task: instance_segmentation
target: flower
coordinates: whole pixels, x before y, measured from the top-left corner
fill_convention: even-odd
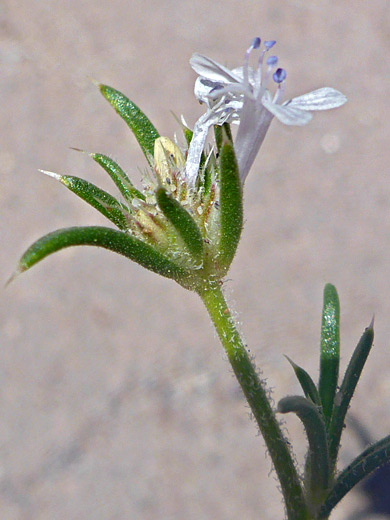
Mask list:
[[[286,70],[277,67],[278,61],[277,56],[270,56],[265,60],[266,53],[275,45],[275,41],[265,41],[263,50],[261,51],[256,69],[249,68],[249,58],[252,51],[261,47],[261,38],[254,38],[246,52],[243,66],[231,70],[204,56],[197,53],[193,54],[190,63],[192,67],[199,76],[196,81],[194,92],[199,101],[207,104],[208,112],[204,117],[207,123],[203,122],[203,131],[216,121],[218,125],[228,122],[238,123],[239,127],[235,141],[235,150],[242,182],[244,182],[259,150],[274,116],[284,124],[300,126],[307,124],[312,118],[311,111],[335,108],[344,104],[347,99],[341,92],[329,87],[321,88],[283,103],[286,75]],[[278,87],[273,97],[268,88],[271,77]]]
[[[199,292],[203,291],[210,281],[216,282],[226,275],[236,252],[243,225],[243,204],[242,190],[245,179],[274,116],[287,125],[304,125],[312,118],[309,111],[333,108],[341,105],[347,100],[340,92],[326,87],[282,103],[286,74],[285,69],[277,68],[278,58],[270,55],[264,62],[266,53],[274,46],[275,41],[265,41],[255,70],[249,67],[249,59],[253,50],[260,48],[260,38],[255,38],[246,52],[243,67],[231,70],[197,53],[192,56],[191,65],[199,75],[195,85],[195,95],[208,108],[190,131],[183,118],[182,126],[188,146],[188,150],[181,150],[176,143],[161,135],[138,106],[120,92],[106,85],[98,85],[101,93],[132,130],[150,167],[144,174],[142,191],[138,190],[121,167],[108,156],[98,153],[89,154],[109,175],[120,192],[120,199],[81,178],[43,171],[59,181],[116,225],[118,230],[101,226],[74,227],[57,230],[36,241],[24,254],[20,260],[16,274],[25,271],[50,254],[73,245],[90,245],[102,247],[125,256],[152,271],[173,279],[185,288]],[[239,127],[234,143],[229,127],[216,133],[216,149],[208,150],[205,144],[210,126],[221,126],[227,123],[237,123]],[[273,97],[267,87],[271,77],[278,86]]]

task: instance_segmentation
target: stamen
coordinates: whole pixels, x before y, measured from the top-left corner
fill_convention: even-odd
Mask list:
[[[273,67],[278,63],[278,57],[276,56],[271,56],[267,58],[266,63],[268,66]]]
[[[261,39],[259,37],[255,37],[252,41],[251,45],[252,49],[257,49],[259,48],[261,43]]]
[[[276,43],[275,39],[270,41],[266,41],[264,42],[264,46],[265,46],[267,51],[271,49]]]
[[[286,73],[285,69],[281,68],[278,68],[273,75],[273,80],[276,81],[274,82],[279,84],[282,83],[286,78]]]
[[[282,101],[284,96],[285,86],[286,73],[285,69],[284,69],[278,68],[280,69],[277,69],[273,76],[274,81],[278,84],[278,87],[275,93],[273,101],[276,104],[281,104]]]
[[[275,67],[278,62],[278,60],[277,56],[271,56],[267,58],[266,63],[268,67],[263,81],[262,83],[264,88],[266,88],[267,85],[269,80],[272,69]]]
[[[256,98],[258,94],[258,93],[260,90],[262,79],[262,72],[263,58],[265,54],[266,50],[263,50],[260,55],[258,61],[258,63],[256,73]]]
[[[277,41],[274,40],[270,41],[265,41],[264,44],[265,49],[262,51],[259,57],[257,71],[257,81],[260,85],[261,83],[261,78],[262,68],[264,56],[276,43],[276,42]],[[270,57],[271,58],[273,59],[277,57]],[[267,59],[267,63],[268,65],[268,61]]]
[[[285,89],[285,83],[283,80],[283,82],[278,84],[278,87],[275,93],[273,101],[274,104],[281,104],[281,103],[283,100]]]
[[[247,50],[245,54],[244,60],[243,71],[243,77],[244,83],[247,87],[249,84],[248,73],[249,61],[249,57],[252,50],[257,49],[259,48],[261,41],[262,40],[258,37],[257,37],[252,40],[250,47]]]

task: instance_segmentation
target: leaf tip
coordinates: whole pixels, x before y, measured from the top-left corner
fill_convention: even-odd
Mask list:
[[[98,81],[91,77],[87,78],[96,86],[97,86],[99,89],[101,85]]]
[[[372,319],[368,327],[368,328],[373,330],[374,328],[375,318],[375,314],[373,314]]]
[[[4,285],[4,288],[7,288],[20,274],[26,270],[28,269],[20,263],[17,268],[14,272],[8,279]]]
[[[98,153],[90,152],[86,150],[81,149],[76,147],[70,147],[70,149],[74,151],[79,152],[88,156],[95,160],[99,155]]]
[[[96,82],[95,83],[95,84],[99,89],[103,96],[107,98],[108,92],[108,90],[111,88],[106,85]]]
[[[325,284],[324,291],[324,295],[336,297],[338,298],[338,294],[335,285],[332,284],[328,282],[328,283]]]
[[[221,130],[221,135],[220,148],[219,146],[221,153],[224,149],[228,150],[232,149],[234,150],[233,142],[231,136],[222,125]]]
[[[87,153],[85,150],[75,147],[70,147],[68,148],[74,151],[80,152],[81,153],[90,155],[88,151]]]
[[[297,366],[291,359],[290,357],[284,354],[283,356],[284,356],[294,369]]]
[[[44,170],[40,169],[38,171],[46,175],[54,178],[59,181],[63,180],[61,175],[54,172]]]

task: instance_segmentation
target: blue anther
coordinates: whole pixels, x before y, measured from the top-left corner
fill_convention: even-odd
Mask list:
[[[278,68],[273,75],[273,79],[276,83],[280,84],[281,83],[286,79],[286,74],[287,76],[285,69],[281,68]]]
[[[265,41],[264,43],[265,48],[266,46],[266,50],[270,50],[276,43],[276,41],[272,40],[270,41]]]
[[[257,49],[259,48],[261,43],[261,39],[258,37],[256,37],[252,40],[251,44],[251,48],[253,49]]]
[[[278,57],[276,56],[271,56],[267,58],[266,63],[269,66],[275,66],[278,62]]]

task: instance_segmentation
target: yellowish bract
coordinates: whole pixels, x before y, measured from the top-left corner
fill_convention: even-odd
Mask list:
[[[159,181],[163,186],[171,191],[173,186],[176,184],[176,180],[173,176],[184,169],[185,163],[184,157],[178,146],[167,137],[160,137],[155,140],[154,149],[154,161],[155,171]]]

